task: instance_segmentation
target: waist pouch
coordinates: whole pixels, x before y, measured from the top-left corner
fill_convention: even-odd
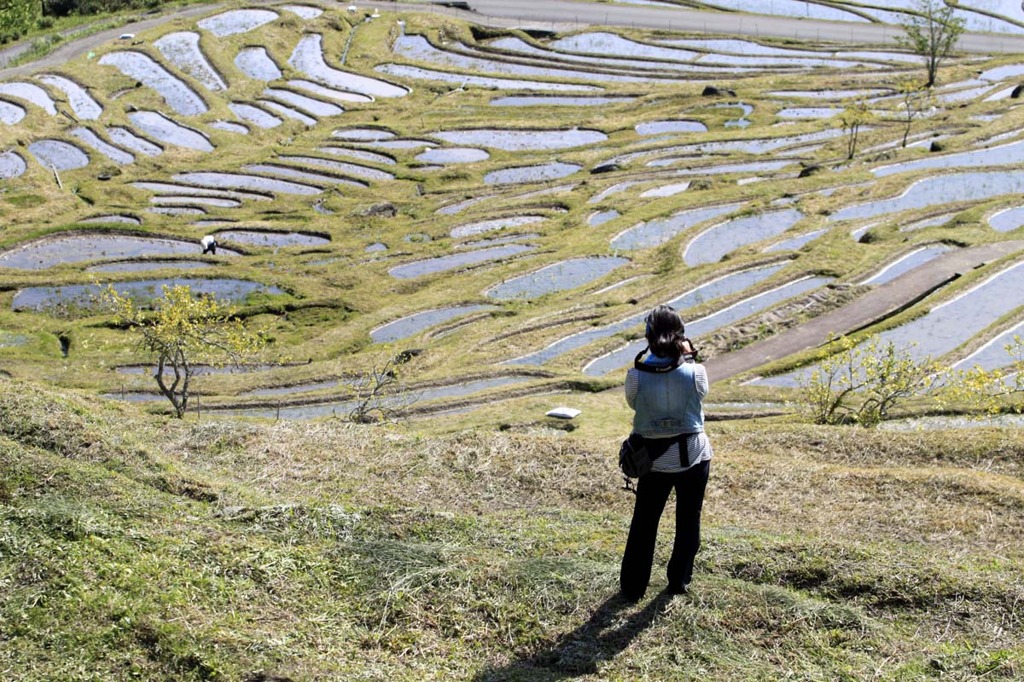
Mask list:
[[[687,467],[692,466],[695,462],[689,462],[688,438],[698,435],[696,433],[684,434],[667,438],[648,438],[636,433],[632,433],[621,443],[619,455],[619,468],[627,478],[638,478],[647,474],[652,468],[653,462],[663,455],[674,443],[678,444],[682,461],[682,452],[687,452]]]
[[[692,466],[693,462],[689,462],[689,454],[688,443],[690,438],[699,435],[696,433],[688,433],[666,438],[654,438],[642,437],[645,448],[652,463],[660,457],[665,454],[672,444],[678,444],[680,455],[680,461]]]

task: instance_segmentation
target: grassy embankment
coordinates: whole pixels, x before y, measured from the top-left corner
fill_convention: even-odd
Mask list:
[[[67,398],[29,384],[0,378],[0,669],[7,680],[209,679],[484,680],[641,679],[1017,679],[1024,673],[1022,555],[1024,440],[1015,432],[891,433],[760,421],[712,424],[717,453],[705,513],[704,543],[691,596],[669,598],[660,593],[667,546],[663,536],[651,592],[638,606],[616,600],[617,567],[632,498],[618,490],[610,453],[626,416],[614,397],[584,414],[573,434],[508,423],[504,432],[443,421],[383,430],[331,422],[294,424],[169,421],[74,395]]]

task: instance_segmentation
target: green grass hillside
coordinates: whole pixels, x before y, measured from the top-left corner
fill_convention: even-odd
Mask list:
[[[65,395],[0,376],[0,676],[5,680],[778,680],[1012,680],[1024,676],[1024,551],[1024,435],[1011,431],[899,433],[809,426],[764,420],[711,423],[716,452],[705,512],[704,545],[691,595],[668,598],[659,568],[647,598],[633,607],[616,598],[617,571],[633,498],[619,489],[611,454],[616,443],[596,425],[565,433],[539,425],[428,431],[413,423],[388,428],[334,422],[295,423],[169,420],[85,396]],[[668,532],[659,545],[658,562],[666,561]]]

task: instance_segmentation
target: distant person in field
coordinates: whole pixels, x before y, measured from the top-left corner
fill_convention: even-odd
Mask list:
[[[625,394],[628,405],[634,410],[633,431],[643,436],[653,462],[652,470],[638,480],[634,510],[620,571],[620,586],[623,597],[636,602],[644,596],[650,580],[659,521],[672,489],[676,491],[676,515],[673,548],[667,567],[668,591],[674,594],[686,593],[692,578],[694,560],[699,548],[701,512],[713,451],[704,429],[703,398],[708,394],[709,380],[703,364],[698,363],[694,346],[684,335],[684,324],[678,313],[670,306],[656,306],[647,317],[645,336],[649,347],[637,356],[634,367],[628,370],[625,383]]]
[[[199,241],[203,249],[203,255],[208,253],[215,255],[218,244],[214,236],[210,235],[206,235]]]

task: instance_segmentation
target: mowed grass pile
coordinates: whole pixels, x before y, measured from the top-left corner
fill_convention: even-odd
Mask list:
[[[1024,672],[1022,554],[1024,435],[1005,431],[901,434],[764,422],[713,424],[717,452],[706,506],[704,544],[691,596],[670,597],[661,592],[669,534],[662,535],[652,590],[637,606],[616,599],[617,569],[633,498],[619,489],[612,460],[613,442],[574,433],[476,431],[430,435],[407,426],[383,428],[334,422],[300,423],[178,422],[0,377],[0,675],[6,680],[431,680],[694,679],[1019,679]]]

